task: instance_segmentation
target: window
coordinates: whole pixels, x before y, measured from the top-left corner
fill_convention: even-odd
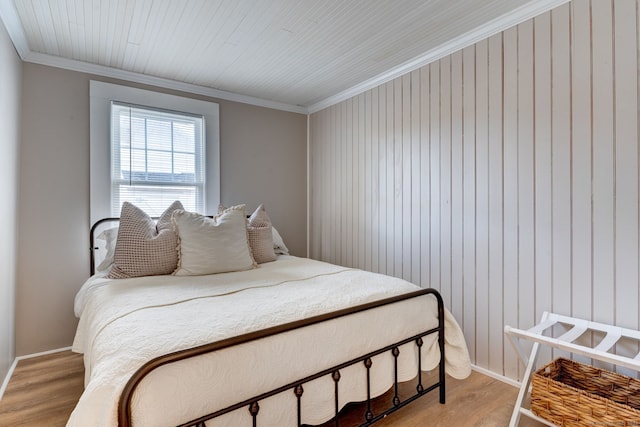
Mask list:
[[[122,202],[127,199],[152,215],[159,215],[172,201],[181,200],[186,209],[206,214],[216,214],[220,200],[219,119],[219,106],[215,103],[102,82],[90,81],[90,224],[104,217],[119,216]]]
[[[174,200],[180,200],[186,210],[204,213],[205,189],[205,165],[204,152],[203,117],[185,113],[165,111],[122,103],[113,102],[111,106],[111,215],[118,217],[123,201],[129,201],[153,216],[159,216]]]

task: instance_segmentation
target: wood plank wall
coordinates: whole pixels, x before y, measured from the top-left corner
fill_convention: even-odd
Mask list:
[[[355,97],[313,114],[310,121],[310,255],[314,258],[405,278],[422,286],[438,288],[464,331],[474,364],[514,379],[523,371],[503,334],[503,325],[530,327],[546,310],[639,329],[639,231],[638,71],[639,1],[575,0],[569,3]]]

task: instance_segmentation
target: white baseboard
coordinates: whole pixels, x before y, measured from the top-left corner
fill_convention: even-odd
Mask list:
[[[514,387],[520,388],[521,384],[520,382],[488,370],[475,365],[471,365],[472,370],[476,371],[482,374],[498,380]]]
[[[9,369],[0,389],[0,400],[1,400],[7,387],[11,377],[14,371],[17,364],[18,360],[19,359],[15,358]]]
[[[53,354],[65,351],[69,351],[73,348],[71,347],[65,347],[63,348],[55,349],[37,353],[25,355],[23,356],[18,356],[17,355],[16,360],[24,360],[37,357],[46,355]]]
[[[64,348],[56,349],[27,355],[15,357],[13,362],[0,388],[0,400],[1,400],[13,374],[17,365],[18,361],[37,357],[57,353],[59,352],[71,350],[71,347],[66,347]]]

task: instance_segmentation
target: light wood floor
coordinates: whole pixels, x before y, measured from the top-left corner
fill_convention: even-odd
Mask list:
[[[64,426],[83,389],[83,377],[84,373],[82,357],[68,351],[53,354],[20,361],[0,402],[0,426],[19,427],[23,426],[60,427]],[[437,391],[421,398],[376,424],[380,427],[400,426],[405,427],[451,427],[507,426],[517,393],[516,388],[474,371],[468,379],[460,380],[449,379],[447,383],[447,402],[444,406],[438,403]],[[350,425],[349,416],[362,413],[358,407],[350,408],[341,426]],[[543,425],[523,416],[520,427],[537,427]]]

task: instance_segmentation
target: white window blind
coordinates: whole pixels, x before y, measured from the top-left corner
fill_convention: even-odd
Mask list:
[[[152,216],[159,216],[174,200],[180,200],[186,210],[205,213],[205,154],[204,117],[193,114],[162,110],[117,102],[111,102],[111,215],[119,216],[123,202],[128,200]]]

